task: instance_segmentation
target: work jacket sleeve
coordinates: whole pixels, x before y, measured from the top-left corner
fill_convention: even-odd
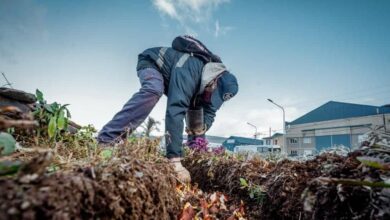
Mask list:
[[[215,115],[216,117],[216,112],[218,109],[212,106],[212,104],[205,103],[207,104],[203,104],[204,118],[204,122],[207,127],[207,131],[211,127],[214,121]]]
[[[188,70],[184,68],[176,68],[172,71],[171,75],[167,97],[168,97],[167,104],[166,116],[165,120],[166,132],[166,140],[167,158],[182,157],[182,150],[183,136],[184,122],[183,122],[186,112],[190,106],[191,98],[196,92],[196,84],[194,80]]]

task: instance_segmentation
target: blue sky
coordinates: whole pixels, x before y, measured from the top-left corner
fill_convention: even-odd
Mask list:
[[[49,101],[57,101],[70,104],[74,120],[82,124],[94,124],[98,129],[140,88],[135,69],[138,54],[148,47],[159,46],[169,46],[175,36],[187,33],[197,36],[214,52],[220,55],[227,66],[238,77],[240,88],[238,96],[226,103],[218,113],[215,124],[209,133],[216,135],[234,135],[251,136],[254,130],[246,122],[254,123],[262,133],[267,133],[270,126],[274,131],[282,129],[282,112],[265,99],[270,98],[286,108],[286,119],[290,121],[330,100],[375,105],[390,104],[390,1],[332,0],[325,1],[197,0],[134,0],[130,1],[20,0],[0,0],[0,71],[5,72],[14,87],[32,92],[37,88],[43,91]],[[150,115],[160,120],[164,118],[166,98],[162,99]]]

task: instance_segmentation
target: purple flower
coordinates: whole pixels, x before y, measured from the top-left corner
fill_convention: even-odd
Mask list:
[[[209,150],[208,143],[207,139],[200,137],[196,137],[194,140],[190,141],[187,142],[187,146],[191,149],[197,152],[203,152],[201,153],[208,152]],[[222,146],[219,147],[215,148],[214,147],[211,151],[213,154],[217,155],[224,154],[225,150],[226,149]]]
[[[187,146],[191,149],[198,152],[207,152],[208,148],[208,141],[204,138],[200,137],[196,137],[194,140],[187,142]]]
[[[212,152],[217,155],[222,154],[224,154],[225,150],[226,149],[222,146],[220,146],[216,148],[213,148]]]

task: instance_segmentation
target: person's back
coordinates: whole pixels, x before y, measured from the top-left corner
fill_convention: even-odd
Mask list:
[[[175,69],[175,68],[184,68],[188,70],[187,73],[189,73],[194,83],[198,83],[201,78],[202,71],[204,64],[201,60],[194,56],[188,56],[186,60],[184,60],[186,54],[182,52],[175,50],[170,47],[155,47],[147,49],[138,55],[137,71],[148,68],[152,68],[158,70],[162,75],[164,79],[164,87],[165,89],[164,94],[167,94],[171,75]],[[176,70],[180,72],[180,69]]]

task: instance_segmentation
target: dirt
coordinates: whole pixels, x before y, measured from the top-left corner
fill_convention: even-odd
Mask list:
[[[389,171],[365,166],[357,159],[371,151],[356,151],[345,157],[332,154],[324,154],[306,162],[284,160],[277,162],[269,162],[259,158],[244,161],[234,156],[205,153],[190,154],[183,162],[192,174],[192,186],[178,185],[172,169],[163,157],[148,153],[152,150],[146,146],[132,150],[124,148],[110,160],[92,160],[87,163],[73,165],[55,172],[51,171],[53,164],[53,155],[50,151],[31,157],[15,176],[0,178],[0,207],[0,219],[184,219],[274,219],[390,219],[390,188],[361,186],[359,181],[368,181],[372,183],[381,183],[385,177],[389,177]],[[259,189],[262,193],[251,195],[253,191]],[[358,181],[353,184],[348,183],[349,180]]]
[[[172,170],[166,161],[152,162],[139,160],[129,155],[94,165],[78,167],[71,170],[50,173],[46,172],[52,156],[47,152],[32,160],[21,169],[16,177],[0,179],[1,190],[0,195],[0,219],[175,219],[179,213],[180,205],[179,199],[175,191],[176,182]]]
[[[177,187],[177,191],[180,197],[180,199],[184,204],[182,211],[179,216],[180,220],[200,219],[209,220],[225,219],[232,220],[246,220],[245,216],[246,216],[244,203],[231,199],[230,196],[224,193],[216,191],[207,193],[199,189],[197,185],[192,186],[190,185],[181,185]]]
[[[193,182],[199,184],[200,188],[208,191],[217,190],[227,193],[237,201],[244,200],[248,219],[388,219],[390,210],[390,194],[388,189],[380,187],[354,186],[321,181],[321,178],[368,180],[372,182],[383,182],[380,176],[385,174],[380,170],[363,166],[356,158],[362,156],[364,152],[357,151],[344,157],[333,154],[324,154],[306,162],[284,160],[277,163],[272,163],[259,159],[241,161],[233,157],[209,155],[205,154],[195,154],[185,160],[185,165],[192,175]],[[264,191],[264,198],[259,199],[251,198],[248,188],[242,187],[239,178],[244,178],[247,182]]]
[[[307,161],[292,161],[287,159],[271,162],[256,156],[249,160],[225,152],[189,151],[182,164],[190,171],[192,178],[192,185],[184,185],[178,182],[171,166],[158,150],[158,140],[137,138],[118,147],[107,157],[102,154],[108,148],[95,148],[92,140],[85,138],[80,140],[65,139],[46,148],[23,148],[11,155],[0,158],[0,162],[5,161],[19,162],[22,164],[16,174],[0,177],[0,220],[5,219],[178,219],[183,220],[198,219],[207,220],[224,219],[231,220],[266,219],[390,219],[390,161],[389,140],[382,138],[390,135],[377,133],[361,149],[344,156],[326,153]]]
[[[336,164],[336,166],[328,171],[323,173],[323,178],[314,179],[307,184],[307,188],[303,195],[303,201],[305,205],[305,219],[312,219],[390,219],[390,193],[389,188],[361,186],[354,186],[351,184],[339,182],[332,183],[329,179],[342,180],[351,180],[358,183],[364,181],[381,183],[390,173],[382,170],[363,166],[356,158],[366,153],[364,152],[353,152],[340,163]]]

